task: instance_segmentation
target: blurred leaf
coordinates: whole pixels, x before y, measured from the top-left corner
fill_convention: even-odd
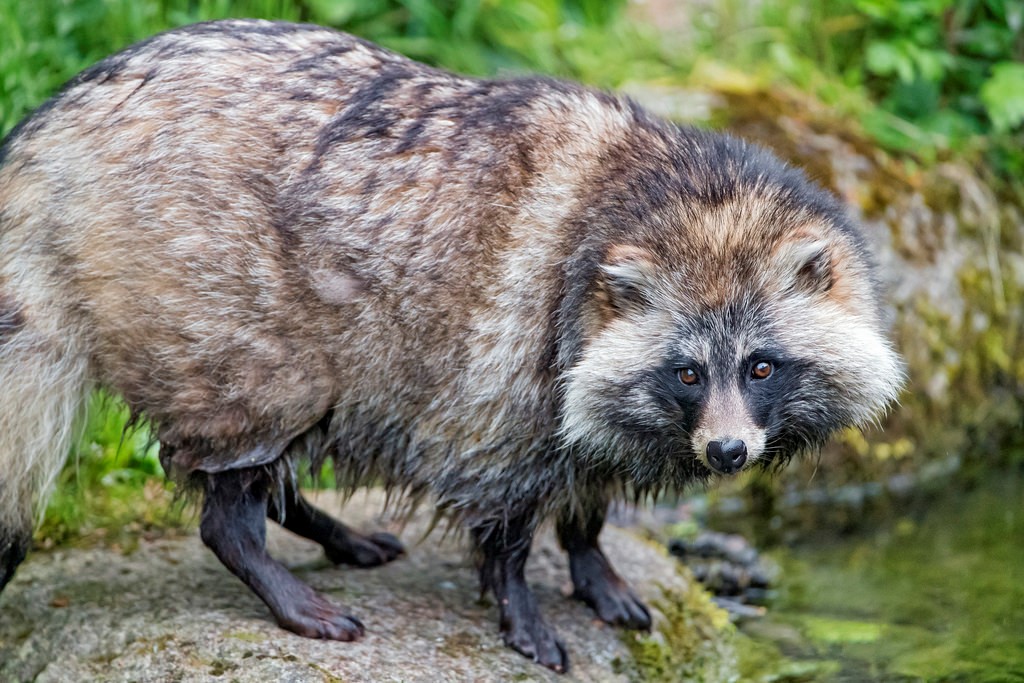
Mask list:
[[[355,17],[359,10],[360,4],[364,5],[368,3],[360,3],[359,0],[306,0],[310,8],[323,22],[336,26],[341,25]]]
[[[907,82],[902,82],[893,88],[889,95],[883,102],[886,109],[901,117],[917,123],[942,108],[939,85],[935,81],[923,78],[917,78]]]
[[[874,42],[868,45],[865,55],[865,62],[869,71],[879,76],[888,76],[900,74],[911,69],[909,59],[905,53],[899,49],[897,44],[885,42]]]
[[[937,139],[913,123],[880,109],[872,109],[864,113],[861,123],[866,131],[881,144],[890,149],[915,153],[927,161],[933,159],[937,148]]]
[[[1024,63],[1004,62],[993,66],[992,75],[981,87],[980,97],[996,131],[1007,132],[1020,126],[1024,120]]]

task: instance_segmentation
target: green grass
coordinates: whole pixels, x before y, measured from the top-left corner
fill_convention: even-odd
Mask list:
[[[173,485],[165,481],[158,458],[158,446],[153,443],[145,424],[130,425],[130,412],[122,402],[102,392],[95,392],[91,398],[87,420],[68,466],[60,474],[43,522],[36,534],[36,542],[43,546],[89,543],[99,541],[129,546],[134,543],[140,533],[154,533],[186,527],[193,523],[193,516],[180,504],[173,502]]]

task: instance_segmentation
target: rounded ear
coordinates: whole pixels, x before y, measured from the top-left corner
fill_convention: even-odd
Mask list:
[[[631,245],[614,245],[608,249],[600,267],[603,288],[606,294],[609,305],[618,310],[624,310],[646,306],[650,301],[649,294],[653,286],[656,270],[652,256],[646,249]]]
[[[792,243],[783,247],[778,254],[778,264],[786,289],[798,290],[811,294],[823,293],[831,289],[834,279],[833,259],[830,245],[825,241],[811,239]]]

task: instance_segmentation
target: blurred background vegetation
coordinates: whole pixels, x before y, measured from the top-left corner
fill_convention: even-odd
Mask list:
[[[488,75],[538,71],[576,79],[599,87],[625,90],[671,115],[683,100],[680,116],[705,125],[728,126],[767,142],[806,167],[813,177],[832,186],[836,170],[820,166],[769,122],[773,116],[837,136],[870,157],[878,169],[877,188],[859,203],[865,215],[883,212],[893,184],[920,191],[922,174],[952,161],[973,170],[999,198],[1021,206],[1020,177],[1024,171],[1024,4],[1018,0],[839,0],[811,3],[792,0],[37,0],[0,0],[0,132],[5,132],[79,70],[138,39],[186,23],[228,17],[261,17],[326,24],[364,36],[415,58],[466,73]],[[167,503],[169,492],[145,428],[123,431],[128,411],[113,398],[96,396],[97,405],[37,538],[44,545],[189,524],[191,518]],[[966,339],[974,348],[948,372],[947,382],[969,375],[981,398],[967,406],[908,403],[918,426],[896,427],[891,438],[866,440],[853,432],[842,439],[847,466],[870,480],[873,461],[899,459],[912,451],[944,448],[925,442],[934,425],[954,418],[980,431],[991,426],[989,413],[977,419],[963,413],[985,405],[992,385],[1004,388],[997,433],[982,433],[981,446],[1019,454],[1024,344],[1021,333],[1019,289],[991,270],[972,273],[990,324],[978,331],[965,322],[935,326],[940,339],[925,344],[942,364],[950,344]],[[726,107],[686,109],[690,92],[713,92]],[[1020,250],[1020,234],[996,234],[996,247]],[[775,484],[754,480],[748,495],[762,499]],[[942,316],[926,306],[906,302],[918,317]],[[957,199],[938,196],[930,204]]]
[[[823,102],[857,114],[866,132],[884,148],[912,151],[929,159],[980,144],[1005,172],[1024,172],[1019,134],[1024,117],[1024,5],[1018,0],[836,0],[828,2],[785,0],[407,0],[0,0],[0,126],[6,130],[81,68],[141,38],[186,23],[228,17],[262,17],[327,24],[369,38],[415,58],[466,73],[487,75],[508,71],[537,71],[574,78],[602,87],[616,88],[627,82],[663,79],[686,83],[689,73],[710,62],[718,62],[761,79],[791,83],[818,96]]]

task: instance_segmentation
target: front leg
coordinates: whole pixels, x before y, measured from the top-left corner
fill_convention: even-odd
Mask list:
[[[480,570],[482,591],[491,590],[499,604],[501,633],[506,644],[522,654],[559,673],[568,672],[569,662],[564,645],[541,616],[535,597],[526,582],[524,572],[532,541],[533,526],[521,519],[502,524],[494,524],[473,528],[473,537],[482,556]]]
[[[265,475],[258,469],[230,471],[207,475],[200,527],[201,537],[226,567],[255,592],[268,606],[280,626],[306,637],[350,641],[363,636],[363,626],[360,621],[295,577],[282,565],[269,556],[265,548],[265,531],[268,500],[268,483]]]
[[[583,510],[565,516],[558,521],[557,530],[560,543],[568,553],[571,577],[574,585],[573,597],[589,605],[604,622],[629,628],[648,630],[651,626],[651,618],[648,609],[614,570],[598,544],[598,536],[603,526],[607,502],[603,500],[584,505]]]

